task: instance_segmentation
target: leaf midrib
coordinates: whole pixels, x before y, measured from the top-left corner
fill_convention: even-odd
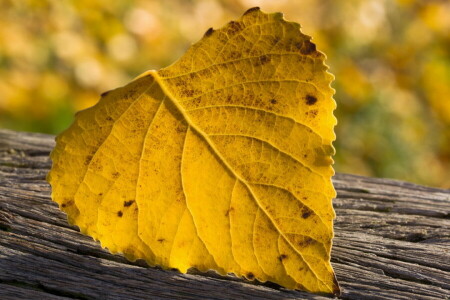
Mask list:
[[[213,152],[220,160],[223,164],[237,179],[243,183],[250,193],[257,205],[265,214],[276,229],[277,231],[294,251],[299,255],[317,279],[330,289],[331,292],[333,289],[317,275],[310,265],[303,256],[292,244],[278,227],[276,223],[268,213],[263,207],[256,196],[254,192],[249,185],[249,183],[238,174],[234,170],[228,162],[217,149],[214,144],[205,132],[194,123],[189,117],[186,113],[185,109],[180,105],[167,86],[163,82],[157,71],[152,70],[147,73],[152,75],[160,87],[163,91],[169,101],[175,106],[191,128],[197,132],[208,144],[211,148]]]

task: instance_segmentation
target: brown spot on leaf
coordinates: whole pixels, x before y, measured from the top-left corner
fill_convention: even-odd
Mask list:
[[[239,22],[234,21],[230,21],[228,24],[227,29],[227,34],[230,35],[234,35],[242,30],[242,24]]]
[[[74,204],[73,200],[68,200],[60,205],[62,206],[60,207],[65,207],[70,206]]]
[[[118,217],[122,217],[123,216],[123,212],[122,211],[118,211],[117,213]]]
[[[246,277],[251,280],[254,279],[254,274],[250,272],[248,273],[247,273]]]
[[[258,7],[254,7],[249,9],[242,15],[246,15],[252,12],[258,11],[261,9]]]
[[[309,237],[305,237],[304,240],[298,243],[299,247],[302,248],[306,247],[312,244],[314,241],[313,239]]]
[[[300,50],[301,53],[305,55],[311,54],[316,51],[316,45],[313,43],[309,41],[305,41],[303,44],[303,45]]]
[[[190,89],[186,89],[181,92],[182,96],[187,97],[192,97],[194,94],[194,90]]]
[[[311,211],[307,211],[302,213],[302,218],[305,219],[309,217],[312,213]]]
[[[270,100],[271,104],[276,104],[277,102],[277,100],[276,99],[272,99]]]
[[[272,46],[275,46],[280,40],[280,38],[278,37],[274,37],[272,41]]]
[[[209,37],[214,31],[214,29],[212,28],[210,28],[205,32],[204,37]]]
[[[165,241],[165,239],[163,238],[159,238],[161,239],[156,240],[161,243]]]
[[[302,206],[301,211],[301,215],[303,219],[305,219],[309,217],[313,214],[313,211],[306,206]]]
[[[261,65],[268,64],[266,63],[270,62],[270,57],[268,55],[264,55],[260,57],[260,58]]]
[[[305,99],[306,99],[306,104],[308,105],[312,105],[316,103],[317,102],[317,98],[315,96],[311,95],[307,95]]]
[[[99,193],[98,196],[102,196],[103,194],[104,193]]]
[[[123,206],[126,207],[127,207],[131,206],[134,202],[134,200],[130,200],[128,201],[124,201],[124,202]]]
[[[242,53],[238,51],[232,51],[230,54],[230,59],[238,59],[242,57]]]
[[[115,172],[111,174],[113,178],[113,179],[117,179],[120,175],[120,173],[119,172]]]
[[[109,121],[113,121],[113,118],[109,116],[105,118],[107,119],[105,120]]]
[[[235,210],[233,209],[235,208],[231,207],[226,211],[225,216],[228,217],[230,213],[231,212]]]
[[[278,256],[278,260],[281,262],[285,259],[286,259],[289,257],[285,254],[280,254],[282,255]]]
[[[89,165],[93,157],[92,155],[88,155],[87,157],[86,155],[86,158],[84,162],[84,165],[87,166]]]
[[[309,115],[313,116],[311,117],[313,118],[317,116],[318,112],[318,110],[316,109],[312,109],[314,110],[309,111]]]

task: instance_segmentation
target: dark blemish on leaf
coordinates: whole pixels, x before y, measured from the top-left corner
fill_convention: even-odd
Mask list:
[[[113,121],[113,118],[109,116],[105,118],[107,119],[105,120],[109,121]]]
[[[186,132],[186,128],[184,127],[179,126],[174,129],[179,133],[183,133]]]
[[[272,99],[270,100],[271,104],[276,104],[277,102],[277,100],[276,99]]]
[[[214,30],[212,27],[210,28],[205,32],[204,37],[209,37],[214,31]]]
[[[118,217],[122,217],[123,216],[123,212],[122,211],[118,211],[117,213]]]
[[[280,40],[280,38],[279,37],[275,37],[272,41],[272,46],[275,46]]]
[[[302,215],[301,215],[303,219],[305,219],[309,217],[313,214],[313,211],[307,207],[305,206],[303,206],[302,209]]]
[[[285,254],[280,254],[282,255],[278,256],[278,260],[281,262],[285,259],[286,259],[289,257]]]
[[[317,116],[318,112],[318,110],[316,109],[309,111],[309,114],[313,117],[311,118],[315,118]]]
[[[128,201],[124,201],[124,202],[123,206],[126,207],[127,207],[131,206],[134,202],[134,200],[130,200]]]
[[[242,57],[242,53],[238,51],[232,51],[229,56],[230,59],[238,59]]]
[[[235,208],[231,207],[226,211],[225,216],[228,217],[230,213],[231,212],[235,210],[233,209]]]
[[[188,97],[192,97],[194,93],[194,90],[183,90],[182,93],[182,95]]]
[[[303,157],[306,158],[309,156],[306,154],[304,154]],[[304,198],[305,200],[305,197]]]
[[[316,45],[313,43],[309,41],[305,41],[303,44],[303,46],[300,50],[301,53],[305,55],[311,54],[316,51]]]
[[[103,194],[104,193],[99,193],[98,196],[102,196]]]
[[[161,239],[156,240],[161,243],[165,241],[165,239],[163,238],[159,238]]]
[[[263,65],[269,62],[270,62],[270,57],[266,55],[264,55],[260,57],[261,66],[262,65]]]
[[[299,247],[303,248],[307,246],[308,246],[313,243],[313,239],[309,237],[306,237],[303,241],[298,243]]]
[[[255,11],[259,11],[261,9],[258,7],[254,7],[249,9],[242,15],[246,15],[250,13]]]
[[[311,95],[307,95],[306,98],[306,104],[308,105],[312,105],[316,103],[317,102],[317,98],[316,97]]]
[[[300,271],[304,270],[304,267],[301,267],[297,270]]]
[[[93,157],[92,155],[90,155],[86,156],[86,158],[84,164],[85,166],[89,165]]]
[[[231,21],[228,23],[227,34],[232,35],[234,35],[242,30],[242,24],[238,22],[234,21]]]
[[[305,211],[307,212],[303,212],[302,217],[304,219],[308,218],[312,213],[311,211]]]
[[[61,204],[61,207],[66,208],[64,207],[72,206],[74,204],[74,200],[67,200],[66,198],[66,202]]]
[[[254,279],[254,274],[250,272],[248,273],[247,273],[246,277],[251,280]]]
[[[109,91],[103,92],[101,95],[101,97],[105,97],[107,95],[112,91],[110,89]]]
[[[103,164],[102,166],[101,161],[97,160],[91,160],[90,165],[90,166],[93,170],[100,171],[103,169]]]
[[[303,44],[304,43],[298,42],[296,44],[295,42],[295,47],[299,50],[300,50]]]
[[[116,172],[112,173],[112,175],[113,179],[117,179],[120,175],[120,173],[119,172]]]

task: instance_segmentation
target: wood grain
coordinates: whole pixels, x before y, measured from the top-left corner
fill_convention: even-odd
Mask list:
[[[193,272],[187,274],[146,267],[143,262],[131,263],[118,255],[111,255],[90,238],[82,235],[75,228],[68,225],[65,216],[50,199],[50,187],[44,179],[51,165],[48,155],[54,145],[54,137],[49,135],[0,130],[0,299],[330,299],[326,296],[287,290],[271,284],[254,284],[232,277],[218,277],[214,273],[200,274]],[[338,173],[333,180],[339,196],[334,201],[337,216],[332,261],[343,292],[339,299],[450,299],[450,191],[431,188],[394,180],[370,178]]]

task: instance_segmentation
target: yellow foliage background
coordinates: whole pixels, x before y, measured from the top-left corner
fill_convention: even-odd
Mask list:
[[[338,106],[336,113],[338,119],[335,164],[336,171],[373,176],[396,178],[439,187],[450,187],[450,17],[450,3],[445,1],[381,0],[304,0],[300,1],[214,0],[119,0],[115,1],[103,0],[2,0],[0,6],[0,127],[21,130],[58,133],[72,122],[74,112],[92,105],[98,101],[100,93],[125,84],[145,70],[165,67],[174,61],[211,26],[217,28],[238,17],[249,7],[260,6],[266,12],[282,11],[287,19],[302,24],[303,32],[312,36],[319,49],[328,55],[327,63],[336,77],[334,84]]]

